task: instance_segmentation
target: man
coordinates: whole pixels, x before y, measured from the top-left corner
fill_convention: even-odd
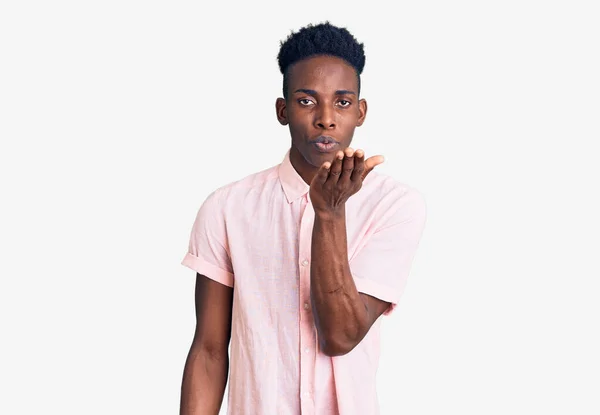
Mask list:
[[[327,23],[308,26],[289,36],[281,45],[278,60],[283,77],[283,97],[276,100],[277,121],[290,128],[291,147],[280,164],[220,188],[210,194],[200,208],[191,233],[189,250],[182,263],[196,272],[196,331],[184,369],[180,414],[218,414],[222,401],[230,366],[228,413],[237,415],[342,414],[370,415],[379,413],[375,384],[379,353],[380,315],[390,313],[400,298],[425,223],[426,206],[422,195],[416,190],[372,169],[383,161],[383,156],[366,157],[363,151],[350,148],[355,128],[364,123],[368,103],[360,97],[360,78],[365,62],[364,49],[347,30]],[[231,340],[231,356],[227,351]]]

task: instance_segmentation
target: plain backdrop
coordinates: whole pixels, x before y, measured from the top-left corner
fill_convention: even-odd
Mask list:
[[[57,1],[4,1],[0,5],[0,414],[176,414],[178,410],[182,371],[194,330],[194,272],[181,265],[196,212],[208,194],[216,188],[280,163],[290,144],[288,130],[276,122],[274,104],[282,89],[276,58],[280,41],[303,25],[327,21],[347,28],[364,44],[367,57],[362,95],[370,105],[366,123],[356,131],[353,147],[387,157],[380,170],[422,191],[428,202],[428,223],[404,294],[396,312],[383,322],[383,348],[377,383],[383,415],[600,414],[600,222],[598,146],[600,139],[600,37],[598,5],[591,1],[475,1],[333,2]]]

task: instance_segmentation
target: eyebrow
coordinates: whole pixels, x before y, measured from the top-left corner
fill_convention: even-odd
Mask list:
[[[314,90],[301,88],[293,92],[296,93],[300,92],[305,93],[311,95],[318,95],[318,93]],[[349,90],[337,90],[336,92],[335,90],[335,95],[355,95],[357,94],[353,91]]]

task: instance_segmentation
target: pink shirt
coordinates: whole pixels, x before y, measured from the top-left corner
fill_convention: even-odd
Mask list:
[[[222,187],[210,194],[200,208],[192,229],[188,252],[182,263],[193,270],[223,284],[234,288],[228,405],[228,415],[266,415],[313,414],[370,415],[379,413],[376,385],[376,373],[379,359],[381,318],[377,320],[363,340],[348,355],[329,357],[320,351],[310,303],[310,276],[311,244],[314,213],[308,193],[309,187],[291,166],[288,150],[282,163]],[[374,170],[366,178],[361,189],[346,202],[347,231],[349,264],[358,291],[392,303],[385,315],[390,313],[401,296],[426,220],[426,206],[423,196],[416,190]]]

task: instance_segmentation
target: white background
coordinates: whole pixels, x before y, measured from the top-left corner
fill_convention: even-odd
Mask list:
[[[289,146],[289,132],[275,121],[274,101],[282,92],[276,57],[280,43],[292,30],[327,19],[351,30],[367,50],[362,93],[370,105],[366,124],[357,130],[353,146],[388,158],[379,169],[423,191],[428,203],[428,222],[407,288],[396,313],[383,323],[383,349],[378,384],[382,414],[600,414],[600,302],[598,158],[600,100],[599,17],[591,1],[414,1],[385,6],[375,2],[202,3],[190,1],[7,1],[0,5],[0,320],[0,414],[175,414],[178,410],[182,370],[195,325],[193,302],[194,272],[180,265],[197,209],[213,189],[279,163]]]

